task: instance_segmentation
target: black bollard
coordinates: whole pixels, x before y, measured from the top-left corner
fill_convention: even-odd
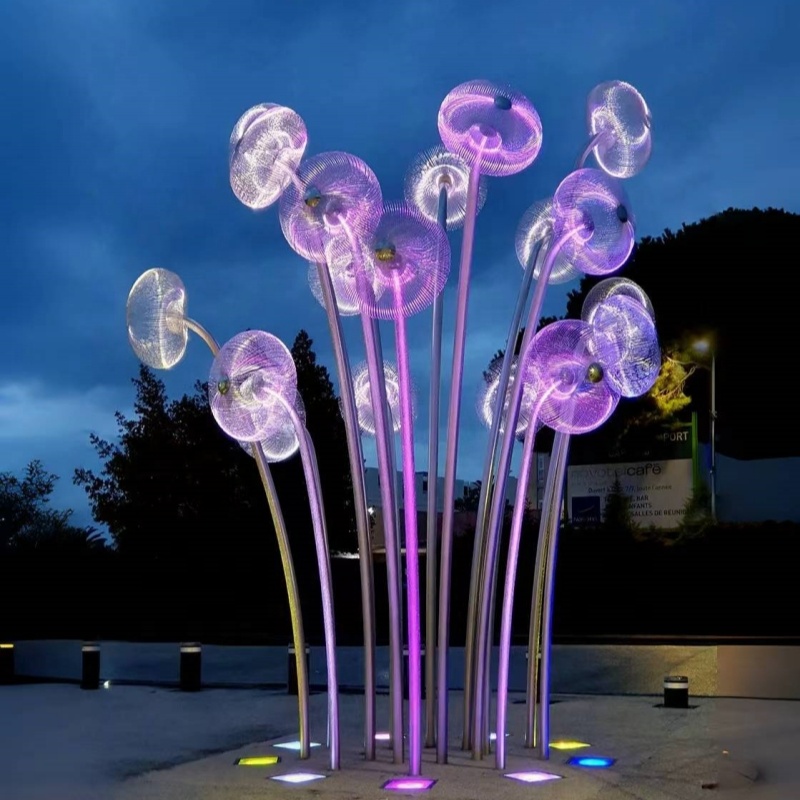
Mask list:
[[[94,642],[85,642],[82,647],[82,675],[80,688],[86,690],[95,690],[99,689],[100,681],[100,647],[98,643]]]
[[[293,645],[289,645],[288,650],[288,694],[296,696],[298,693],[298,680],[295,656],[296,652]],[[310,675],[310,646],[305,646],[306,668],[307,675]]]
[[[10,643],[0,643],[0,685],[6,685],[14,683],[15,679],[15,653],[14,644]]]
[[[688,709],[689,680],[687,676],[669,676],[664,678],[663,686],[664,688],[664,708],[673,708]]]
[[[408,647],[403,647],[403,696],[405,700],[409,700],[409,656]],[[424,676],[424,670],[423,672],[421,686],[421,695],[422,699],[426,699],[426,690]],[[425,650],[424,646],[421,650],[421,661],[424,666]]]
[[[180,647],[180,690],[185,691],[200,691],[202,682],[201,680],[202,664],[202,648],[200,643],[183,643]]]

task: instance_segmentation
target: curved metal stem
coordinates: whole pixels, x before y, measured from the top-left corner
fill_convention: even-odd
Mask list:
[[[421,678],[421,644],[419,566],[416,498],[413,412],[411,396],[411,383],[405,317],[399,315],[395,321],[395,331],[401,418],[401,435],[402,447],[407,596],[409,712],[409,753],[410,775],[420,776],[422,755]]]
[[[287,592],[291,622],[298,688],[298,703],[300,754],[302,760],[310,757],[308,676],[305,655],[305,640],[299,591],[287,530],[281,507],[269,468],[260,446],[254,444],[252,449],[268,504],[277,539]],[[205,342],[214,357],[219,353],[219,346],[216,340],[204,327],[194,320],[187,318],[184,323]]]
[[[579,169],[584,168],[586,162],[593,153],[594,150],[597,145],[606,135],[607,131],[601,131],[593,136],[588,142],[577,158],[575,169]]]
[[[546,563],[544,570],[543,602],[541,620],[541,658],[539,682],[539,704],[538,725],[539,743],[538,748],[541,758],[545,760],[549,759],[550,745],[550,668],[556,560],[564,482],[570,436],[566,434],[558,434],[554,446],[557,456],[550,470],[555,470],[551,507],[547,516],[548,523],[546,551]]]
[[[519,332],[523,313],[527,301],[538,256],[542,251],[541,242],[538,242],[526,266],[509,328],[498,386],[496,404],[482,476],[475,532],[467,617],[465,651],[462,748],[466,750],[471,747],[471,719],[473,707],[474,653],[478,585],[481,581],[484,556],[487,515],[492,486],[497,447],[514,356],[515,345]]]
[[[450,625],[450,598],[455,489],[458,448],[458,439],[466,331],[466,321],[469,293],[469,283],[474,242],[480,177],[480,157],[476,159],[469,176],[467,199],[459,272],[454,343],[448,416],[444,488],[440,574],[437,667],[437,763],[448,763],[448,656]]]
[[[477,638],[474,685],[476,689],[483,686],[487,643],[490,588],[489,584],[494,572],[494,561],[497,556],[505,503],[505,493],[522,396],[523,381],[514,381],[510,386],[509,403],[499,460],[496,484],[494,488],[488,525],[483,580],[478,592]],[[550,244],[539,275],[529,311],[521,349],[521,359],[526,354],[537,327],[549,279],[556,257],[569,238],[583,229],[577,228],[566,233],[557,241]],[[472,730],[472,748],[473,758],[481,758],[489,743],[483,741],[484,715],[489,710],[483,708],[482,698],[476,692]]]
[[[435,715],[436,701],[436,638],[438,519],[438,464],[440,388],[441,374],[441,349],[443,310],[443,291],[434,297],[432,313],[431,344],[431,365],[429,403],[428,482],[426,529],[426,617],[425,632],[426,636],[425,659],[425,718],[426,724],[425,747],[433,747],[436,743],[436,719]],[[440,189],[437,222],[446,232],[448,194],[446,185]]]
[[[365,759],[374,761],[376,754],[375,736],[376,732],[376,685],[375,652],[376,642],[373,559],[370,537],[370,529],[365,484],[363,452],[350,365],[333,286],[327,264],[319,263],[317,267],[336,363],[347,440],[349,461],[353,488],[355,516],[358,541],[364,650],[364,737]]]

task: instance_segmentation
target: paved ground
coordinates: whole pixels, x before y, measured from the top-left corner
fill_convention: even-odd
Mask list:
[[[189,694],[167,689],[125,686],[88,693],[68,684],[0,687],[0,796],[5,800],[239,800],[274,797],[386,798],[383,781],[404,771],[391,765],[389,746],[379,743],[379,761],[367,764],[359,753],[361,696],[342,696],[343,771],[329,774],[325,747],[315,748],[308,763],[273,747],[275,742],[295,737],[295,699],[281,693],[246,689],[212,690]],[[461,695],[452,694],[453,743],[451,765],[438,767],[432,751],[425,752],[425,773],[439,781],[428,796],[450,800],[506,799],[537,797],[568,800],[686,800],[716,796],[788,800],[800,796],[797,753],[800,742],[800,705],[794,702],[697,699],[695,709],[684,711],[657,709],[658,697],[558,696],[552,708],[554,738],[575,738],[592,745],[580,753],[617,758],[611,770],[590,771],[566,765],[569,754],[555,751],[548,764],[535,762],[521,745],[522,703],[509,706],[509,769],[541,769],[560,775],[563,779],[528,787],[507,779],[493,768],[493,761],[473,762],[457,748]],[[317,783],[294,787],[271,781],[269,776],[301,769],[330,775]],[[233,766],[239,756],[282,752],[283,762],[275,767],[249,768]],[[312,735],[325,744],[326,697],[322,694],[312,697]],[[388,710],[386,698],[379,698],[379,726],[386,727]]]

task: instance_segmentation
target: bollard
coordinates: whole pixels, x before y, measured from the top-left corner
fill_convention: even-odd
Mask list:
[[[95,690],[99,689],[100,681],[100,647],[98,643],[94,642],[85,642],[82,647],[82,675],[80,688],[86,690]]]
[[[407,646],[403,648],[403,696],[405,700],[409,700],[409,655],[408,648]],[[426,691],[425,682],[423,678],[421,685],[421,692],[422,700],[426,698]],[[421,650],[421,659],[424,664],[425,652],[424,646]]]
[[[664,688],[664,708],[676,708],[687,709],[689,706],[688,702],[689,682],[688,677],[684,676],[669,676],[664,678],[663,686]]]
[[[200,643],[184,643],[180,645],[180,690],[185,691],[200,691],[202,682],[201,680],[202,660],[202,649]]]
[[[0,685],[5,685],[13,683],[15,679],[15,653],[14,644],[10,643],[0,643]]]
[[[296,651],[293,645],[289,645],[288,650],[288,694],[296,696],[298,693],[298,681],[295,655]],[[305,646],[306,667],[307,675],[310,675],[310,646]]]

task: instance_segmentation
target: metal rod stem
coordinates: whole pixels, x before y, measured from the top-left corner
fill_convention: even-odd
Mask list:
[[[366,760],[374,760],[376,756],[376,683],[375,654],[376,642],[373,557],[371,545],[368,507],[366,495],[363,453],[350,364],[334,290],[327,264],[319,263],[317,267],[336,363],[347,441],[349,462],[353,487],[355,518],[357,531],[361,588],[361,603],[364,647],[364,747]]]
[[[428,456],[428,483],[426,529],[426,613],[425,634],[426,638],[425,657],[425,747],[433,747],[436,743],[436,635],[437,587],[438,515],[438,463],[442,328],[443,314],[443,290],[434,297],[432,312],[431,341],[431,367],[428,417],[429,421]],[[448,188],[442,185],[439,196],[438,223],[446,232]]]
[[[440,569],[437,668],[437,763],[448,763],[448,668],[450,621],[450,599],[455,488],[458,448],[458,440],[469,290],[469,283],[474,242],[480,177],[480,158],[476,158],[469,175],[458,283],[456,317],[449,403],[443,499],[443,515]]]
[[[598,143],[605,137],[606,131],[604,130],[594,135],[587,143],[577,159],[575,169],[582,169],[593,152]]]

